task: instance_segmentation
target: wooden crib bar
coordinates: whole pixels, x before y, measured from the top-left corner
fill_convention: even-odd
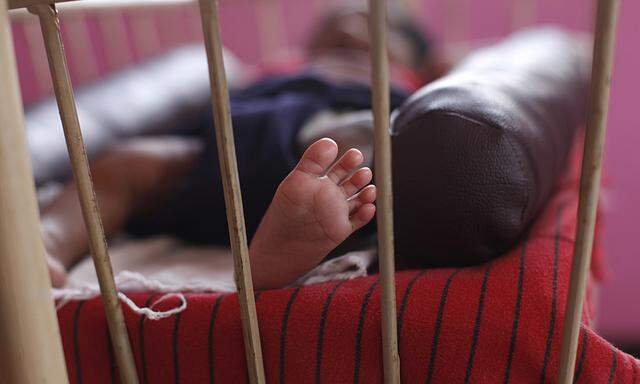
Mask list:
[[[400,383],[400,367],[397,338],[396,296],[395,283],[392,184],[390,125],[389,77],[387,44],[386,37],[387,21],[386,0],[369,0],[369,30],[371,37],[372,91],[372,98],[375,132],[375,183],[378,189],[377,199],[378,260],[380,268],[381,284],[382,337],[384,378],[384,383]]]
[[[137,373],[119,300],[99,211],[93,188],[88,161],[79,122],[71,83],[60,33],[57,13],[54,5],[38,5],[28,9],[39,17],[55,93],[61,118],[81,208],[89,241],[90,248],[99,283],[115,357],[123,383],[137,383]]]
[[[153,9],[160,9],[174,7],[181,4],[189,4],[195,0],[93,0],[89,1],[75,0],[9,0],[9,9],[16,9],[27,8],[39,5],[57,5],[58,11],[71,12],[81,10],[90,10],[94,11],[98,10],[111,10],[115,9],[122,10],[130,8],[144,8],[153,7]]]
[[[578,216],[569,290],[566,307],[558,382],[562,384],[568,384],[573,382],[579,332],[587,281],[590,273],[591,258],[597,212],[602,160],[607,120],[612,70],[613,66],[616,26],[620,0],[598,0],[591,81],[590,104],[584,148],[578,212]]]
[[[289,57],[288,47],[285,29],[285,22],[282,8],[279,0],[258,0],[254,2],[256,10],[256,19],[261,59],[263,63],[276,63],[283,57]]]
[[[50,292],[51,284],[44,256],[44,247],[41,236],[33,174],[30,165],[24,120],[6,0],[0,0],[0,243],[0,373],[2,382],[21,384],[26,383],[68,383],[64,357],[56,315]]]
[[[246,232],[233,133],[228,89],[223,59],[220,32],[217,0],[199,0],[204,35],[204,39],[208,61],[215,130],[225,201],[230,240],[234,263],[234,274],[239,300],[246,358],[250,382],[253,384],[265,382],[264,368],[251,273]]]
[[[512,30],[516,30],[527,27],[533,25],[537,21],[538,17],[539,8],[538,0],[514,0],[512,5],[511,14],[511,26]]]
[[[75,1],[77,0],[8,0],[9,8],[10,9],[28,8],[28,7],[40,5],[53,5],[57,3],[61,3],[66,2]]]

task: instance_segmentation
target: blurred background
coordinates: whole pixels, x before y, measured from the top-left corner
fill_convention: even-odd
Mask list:
[[[636,241],[640,234],[640,157],[640,114],[635,111],[640,80],[637,73],[640,63],[638,16],[640,12],[640,1],[622,0],[618,33],[605,157],[604,222],[603,248],[607,262],[607,277],[600,290],[598,327],[603,336],[627,351],[638,355],[640,348],[640,253]],[[199,17],[192,2],[147,0],[155,5],[165,3],[166,7],[105,9],[101,12],[86,12],[81,9],[63,13],[63,33],[73,80],[76,86],[93,82],[117,70],[127,68],[179,45],[202,39]],[[539,24],[556,24],[571,30],[589,32],[593,29],[593,1],[577,0],[404,0],[405,5],[432,37],[437,55],[454,63],[472,49],[496,41],[518,29]],[[339,1],[316,0],[220,0],[222,33],[225,46],[250,68],[267,68],[299,59],[302,47],[318,17]],[[17,13],[13,27],[23,98],[27,108],[50,93],[50,82],[39,29],[34,17]]]

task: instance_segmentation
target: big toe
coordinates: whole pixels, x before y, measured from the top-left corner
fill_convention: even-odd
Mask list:
[[[335,141],[328,138],[324,138],[315,142],[307,148],[296,168],[303,172],[319,176],[324,174],[329,166],[335,161],[338,153],[338,147]]]

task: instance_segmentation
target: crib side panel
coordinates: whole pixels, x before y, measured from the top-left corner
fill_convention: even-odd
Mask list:
[[[66,368],[60,338],[59,330],[50,291],[51,283],[44,257],[44,248],[40,232],[34,182],[28,156],[23,114],[8,15],[8,5],[6,0],[0,0],[0,299],[0,364],[3,378],[12,383],[67,383]]]

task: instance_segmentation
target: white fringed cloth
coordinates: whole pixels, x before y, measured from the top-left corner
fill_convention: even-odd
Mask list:
[[[186,309],[183,293],[230,292],[236,291],[233,275],[233,261],[231,253],[228,248],[218,247],[199,247],[186,245],[171,237],[156,237],[143,240],[127,240],[109,249],[120,299],[134,311],[151,319],[158,319],[170,316]],[[375,259],[375,251],[360,251],[349,253],[321,264],[291,285],[309,285],[334,280],[347,280],[367,275],[367,269]],[[70,271],[68,283],[64,288],[52,290],[58,309],[73,300],[86,300],[99,296],[100,292],[92,260],[88,257]],[[166,293],[155,304],[170,297],[180,296],[182,304],[165,312],[157,312],[150,309],[137,307],[125,294],[134,292],[151,292]]]

